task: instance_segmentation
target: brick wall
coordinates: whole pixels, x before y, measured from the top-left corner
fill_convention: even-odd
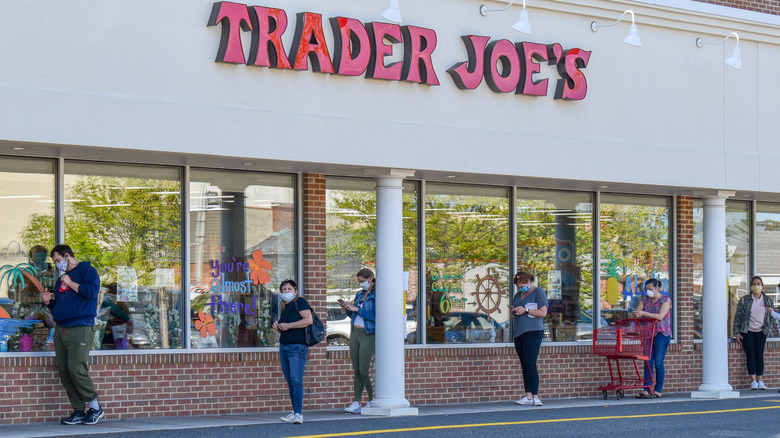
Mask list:
[[[103,355],[91,357],[91,372],[109,419],[144,417],[286,411],[290,409],[288,393],[275,350],[247,353],[174,352],[153,354]],[[406,349],[406,397],[412,404],[475,402],[519,399],[523,393],[519,362],[512,347],[432,347]],[[0,424],[54,421],[71,411],[59,381],[53,357],[0,357],[3,384],[0,388]],[[667,373],[665,392],[695,391],[701,382],[701,344],[693,343],[693,242],[692,198],[680,196],[677,200],[677,292],[678,342],[670,346],[666,361]],[[605,358],[592,355],[590,345],[543,345],[539,360],[540,394],[543,398],[602,396],[596,388],[610,379]],[[317,313],[325,316],[325,179],[323,175],[304,175],[303,195],[304,259],[303,271],[305,294]],[[311,349],[305,377],[305,410],[342,408],[352,400],[352,370],[348,350],[329,350],[320,346]],[[743,351],[739,345],[731,344],[728,351],[730,382],[738,390],[749,386]],[[780,387],[780,341],[767,343],[765,381],[771,387]]]
[[[751,11],[765,13],[775,15],[780,15],[780,3],[776,0],[698,0],[694,0],[704,3],[729,7]]]

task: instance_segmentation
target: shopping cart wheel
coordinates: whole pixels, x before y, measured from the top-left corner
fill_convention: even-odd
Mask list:
[[[606,400],[607,400],[608,397],[608,393],[605,389],[603,392],[603,399]]]
[[[616,392],[616,396],[618,400],[624,398],[624,391],[622,390],[617,390]]]

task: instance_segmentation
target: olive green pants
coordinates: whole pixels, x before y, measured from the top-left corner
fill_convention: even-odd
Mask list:
[[[354,400],[361,401],[364,387],[368,394],[369,401],[374,398],[373,387],[370,378],[370,367],[372,359],[375,354],[375,335],[366,333],[365,328],[353,327],[350,336],[350,356],[352,361],[354,374]]]
[[[93,326],[64,327],[56,326],[54,340],[55,355],[61,383],[65,389],[69,400],[74,410],[84,410],[86,404],[98,397],[92,380],[89,375],[88,363],[90,350],[94,340]]]

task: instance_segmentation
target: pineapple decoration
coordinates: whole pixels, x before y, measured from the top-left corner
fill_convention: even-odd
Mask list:
[[[604,273],[607,278],[606,295],[607,301],[614,306],[620,298],[619,284],[618,275],[626,273],[626,269],[622,260],[614,256],[614,254],[610,254],[608,257],[609,262],[606,265],[604,269]]]

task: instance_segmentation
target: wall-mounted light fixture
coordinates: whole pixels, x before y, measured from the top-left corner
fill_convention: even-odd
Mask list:
[[[399,7],[399,0],[391,0],[390,7],[382,12],[381,15],[384,18],[392,22],[397,23],[402,23],[402,18],[401,13]]]
[[[701,37],[697,38],[696,43],[697,47],[701,48],[703,44],[712,45],[719,45],[724,43],[729,37],[733,35],[736,39],[736,45],[733,51],[731,56],[725,59],[725,63],[732,67],[736,69],[741,69],[742,67],[740,50],[739,45],[739,35],[735,32],[731,32],[733,33],[728,34],[724,39],[718,42],[708,42],[704,41]]]
[[[523,7],[521,13],[520,18],[512,27],[516,30],[527,35],[531,35],[531,28],[526,7],[525,0],[523,0]],[[486,16],[488,12],[503,11],[509,8],[513,4],[514,0],[510,0],[510,2],[504,8],[494,9],[488,9],[486,5],[480,5],[480,13],[482,16]]]
[[[631,14],[632,23],[629,31],[629,35],[624,38],[623,42],[632,46],[641,47],[641,41],[638,35],[637,28],[635,24],[635,17],[633,11],[627,9],[614,23],[599,25],[595,20],[591,24],[591,31],[596,32],[599,27],[610,27],[615,25],[619,23],[626,14]]]

